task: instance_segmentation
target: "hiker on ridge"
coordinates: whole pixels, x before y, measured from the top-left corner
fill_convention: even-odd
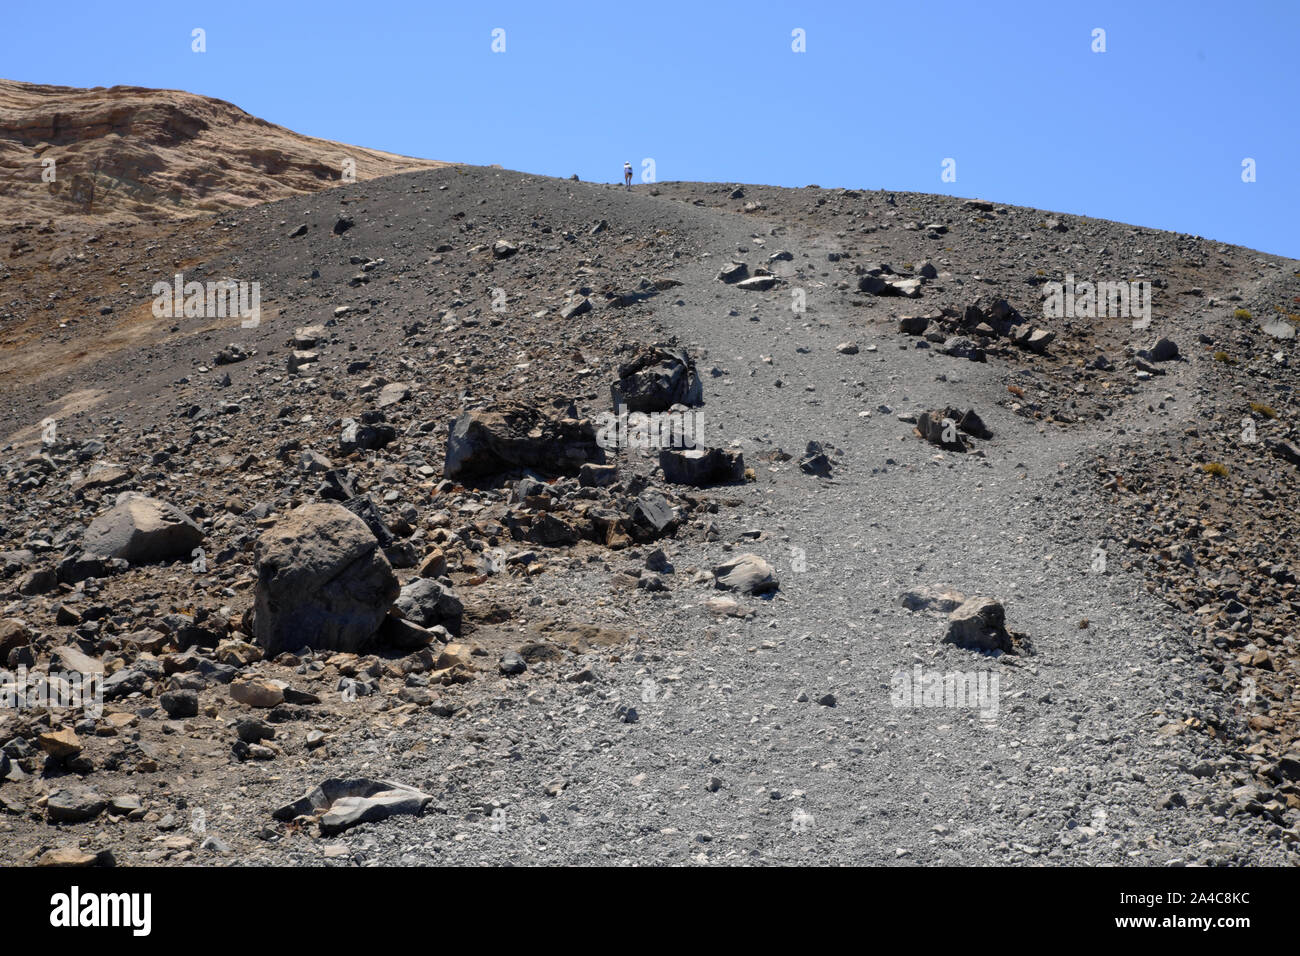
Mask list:
[[[625,188],[630,188],[633,172],[631,162],[625,162],[623,169]]]

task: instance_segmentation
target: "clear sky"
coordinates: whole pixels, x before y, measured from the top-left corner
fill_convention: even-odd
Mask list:
[[[305,134],[413,155],[613,182],[627,159],[638,170],[651,157],[657,179],[885,188],[972,196],[1186,232],[1300,258],[1300,97],[1300,0],[1092,0],[986,0],[775,2],[507,2],[228,0],[67,0],[58,4],[10,0],[0,35],[0,77],[75,86],[126,84],[181,89],[225,99],[256,115]],[[191,51],[193,29],[206,30],[206,53]],[[1256,182],[1242,182],[1245,158],[1255,160]],[[955,160],[955,182],[941,180],[944,159]],[[1105,30],[1105,53],[1093,52],[1095,29]],[[794,30],[803,30],[806,52],[793,52]],[[491,49],[497,28],[504,30],[505,52]]]

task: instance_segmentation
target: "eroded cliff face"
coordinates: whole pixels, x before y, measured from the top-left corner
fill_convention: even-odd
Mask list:
[[[183,92],[122,86],[84,89],[0,80],[0,223],[70,217],[144,221],[189,217],[252,205],[355,181],[448,164],[382,152],[304,136],[250,115],[225,101]]]

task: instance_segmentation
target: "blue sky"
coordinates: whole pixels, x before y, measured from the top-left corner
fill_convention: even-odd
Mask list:
[[[1300,258],[1300,126],[1297,122],[1300,1],[1242,3],[1152,0],[1116,2],[906,2],[484,3],[228,0],[218,3],[73,0],[58,4],[10,3],[0,39],[0,77],[77,86],[125,84],[182,89],[230,100],[250,113],[306,134],[414,155],[612,182],[626,160],[654,159],[657,179],[885,188],[973,196],[1187,232]],[[207,53],[191,52],[191,30],[206,30]],[[940,180],[945,158],[956,160],[956,182]],[[1242,160],[1256,161],[1256,182],[1242,182]],[[805,30],[806,53],[791,51],[794,29]],[[1092,52],[1095,28],[1105,29],[1106,53]],[[505,30],[505,53],[491,51],[495,28]]]

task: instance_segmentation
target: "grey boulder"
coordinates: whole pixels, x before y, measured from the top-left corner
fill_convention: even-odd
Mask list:
[[[269,656],[299,647],[355,652],[371,640],[400,592],[397,580],[373,533],[363,520],[339,504],[324,502],[306,504],[296,509],[263,534],[254,547],[257,572],[252,634]]]
[[[84,535],[83,550],[96,558],[120,558],[132,563],[147,563],[189,556],[203,542],[204,534],[200,527],[179,509],[169,503],[132,492],[127,492],[118,496],[113,507],[93,520]]]

